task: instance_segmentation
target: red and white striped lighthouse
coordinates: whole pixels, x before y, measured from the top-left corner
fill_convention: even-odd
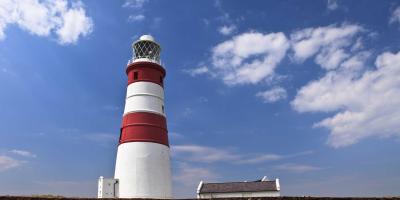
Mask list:
[[[165,199],[172,198],[171,185],[170,153],[166,122],[166,117],[164,107],[164,85],[163,80],[166,74],[165,69],[161,66],[160,59],[160,45],[156,43],[153,37],[149,35],[142,35],[140,39],[133,44],[134,54],[133,59],[129,61],[126,70],[128,78],[128,83],[125,107],[120,135],[114,178],[118,180],[118,198],[154,198]]]

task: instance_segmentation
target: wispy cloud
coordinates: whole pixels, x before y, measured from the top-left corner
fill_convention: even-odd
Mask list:
[[[88,142],[105,147],[109,147],[117,143],[118,141],[119,136],[119,132],[117,131],[113,133],[101,132],[89,132],[74,128],[68,128],[66,129],[60,129],[59,131],[60,137],[62,137],[69,141],[76,143]]]
[[[274,88],[261,92],[259,92],[255,95],[258,97],[262,98],[265,104],[266,103],[271,103],[276,102],[283,99],[286,99],[287,95],[287,93],[285,89],[281,87],[274,87]]]
[[[199,103],[207,103],[209,100],[207,97],[201,96],[195,100]]]
[[[82,137],[85,137],[83,138],[96,143],[100,145],[107,146],[108,146],[117,142],[118,140],[119,134],[117,133],[113,134],[105,133],[94,133],[92,134],[87,134]]]
[[[112,105],[105,105],[101,107],[103,110],[110,111],[116,111],[122,108],[120,106]]]
[[[142,7],[149,1],[147,0],[126,0],[122,6],[122,7],[126,7],[138,9],[144,8]]]
[[[169,132],[168,134],[170,138],[177,139],[183,139],[185,136],[179,133],[175,132]]]
[[[225,161],[232,161],[239,160],[240,156],[233,153],[229,151],[210,147],[195,145],[177,145],[172,147],[172,151],[173,155],[174,156],[178,157],[183,156],[189,160],[192,161],[199,162],[203,162],[207,163]]]
[[[237,162],[240,164],[254,164],[266,162],[270,161],[274,161],[283,159],[285,156],[274,154],[263,154],[265,155],[260,155],[248,158],[249,159],[242,159]]]
[[[11,69],[6,67],[2,67],[1,70],[1,72],[8,75],[12,77],[18,77],[18,74]]]
[[[339,6],[337,0],[327,0],[327,9],[332,11],[338,9]]]
[[[150,23],[150,28],[153,29],[158,29],[161,25],[163,23],[161,23],[163,19],[160,17],[154,17],[152,20],[151,25]]]
[[[400,24],[400,6],[398,6],[392,13],[390,18],[389,21],[390,24],[396,24],[394,23]]]
[[[289,163],[285,163],[287,164],[278,165],[275,167],[276,169],[290,172],[295,173],[303,173],[312,171],[321,170],[321,169],[322,168],[309,165],[297,164]]]
[[[23,163],[23,161],[20,161],[8,156],[0,155],[0,172],[1,172],[14,168],[21,166]]]
[[[184,117],[188,117],[192,115],[193,113],[193,109],[188,107],[187,107],[183,110],[182,115]]]
[[[124,4],[121,7],[128,8],[134,12],[134,14],[129,15],[128,19],[126,20],[129,22],[140,22],[146,19],[146,17],[144,14],[144,6],[150,1],[148,0],[125,0]]]
[[[218,17],[216,19],[221,22],[224,23],[231,23],[229,24],[233,23],[234,20],[232,19],[230,14],[225,10],[223,5],[222,4],[223,2],[219,0],[216,0],[214,3],[214,7],[216,8],[219,13]]]
[[[183,72],[184,72],[194,77],[196,76],[210,73],[210,71],[208,67],[206,66],[202,66],[198,67],[190,69],[183,70]]]
[[[35,158],[37,157],[37,155],[31,152],[25,150],[21,150],[13,149],[14,150],[10,150],[9,152],[17,155],[26,157]]]
[[[200,167],[191,165],[187,163],[179,163],[178,166],[178,173],[173,176],[173,180],[183,184],[183,185],[190,186],[195,186],[202,180],[215,180],[219,176],[213,172],[208,168]],[[194,188],[196,187],[191,187]]]
[[[205,163],[223,162],[227,162],[235,164],[256,164],[265,162],[281,160],[287,158],[304,155],[307,155],[303,153],[297,153],[289,155],[282,155],[270,153],[259,153],[245,154],[236,152],[232,150],[196,145],[176,145],[172,147],[172,156],[178,159],[187,161]]]
[[[174,166],[176,167],[174,171],[173,177],[174,185],[173,190],[174,188],[174,197],[179,198],[189,198],[187,197],[194,198],[195,196],[195,191],[200,181],[215,181],[219,179],[220,175],[216,172],[209,166],[205,167],[184,162],[179,162]]]
[[[224,25],[218,28],[218,32],[223,35],[230,35],[237,29],[235,25]]]
[[[145,18],[146,17],[142,14],[137,14],[139,15],[131,15],[128,17],[128,21],[131,22],[139,22],[144,20]]]

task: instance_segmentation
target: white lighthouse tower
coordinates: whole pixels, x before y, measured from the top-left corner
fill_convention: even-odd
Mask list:
[[[160,45],[156,43],[153,37],[149,35],[142,35],[140,39],[133,44],[134,54],[133,59],[129,61],[126,70],[128,81],[126,100],[117,154],[114,179],[108,179],[107,183],[102,176],[99,180],[99,197],[136,198],[144,198],[167,199],[172,198],[171,183],[170,153],[164,106],[164,97],[163,80],[166,74],[165,69],[161,66],[160,59]]]

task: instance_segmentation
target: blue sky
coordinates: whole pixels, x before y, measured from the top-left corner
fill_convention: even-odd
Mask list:
[[[400,3],[396,1],[205,1],[159,1],[143,0],[111,1],[30,1],[1,0],[0,8],[0,194],[58,194],[68,196],[96,196],[96,179],[102,175],[108,177],[113,176],[118,135],[123,111],[127,79],[123,71],[132,54],[131,43],[143,34],[152,34],[162,46],[162,62],[167,71],[165,83],[167,117],[172,154],[172,164],[175,197],[194,197],[198,181],[239,181],[260,179],[264,174],[270,178],[280,178],[282,195],[351,196],[387,196],[400,195],[400,142]]]

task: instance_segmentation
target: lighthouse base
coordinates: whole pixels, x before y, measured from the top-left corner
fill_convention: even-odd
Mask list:
[[[118,198],[143,198],[166,199],[170,199],[172,198],[170,162],[170,151],[168,146],[162,144],[147,142],[129,142],[127,143],[123,143],[118,146],[118,150],[116,162],[115,177],[113,177],[119,181],[119,193]]]

